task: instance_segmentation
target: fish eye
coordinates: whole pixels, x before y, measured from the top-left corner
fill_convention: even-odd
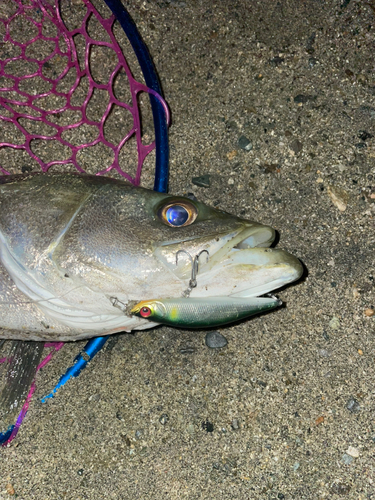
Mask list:
[[[161,220],[168,225],[174,227],[181,227],[186,226],[192,224],[195,220],[198,214],[197,210],[195,206],[183,200],[178,202],[169,203],[161,208],[158,213]]]
[[[147,317],[151,315],[151,309],[148,307],[142,307],[140,311],[140,315],[143,317]]]

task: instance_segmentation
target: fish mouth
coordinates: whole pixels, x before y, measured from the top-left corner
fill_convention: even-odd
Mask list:
[[[190,293],[191,297],[229,296],[236,297],[261,297],[299,279],[303,273],[303,266],[297,258],[282,249],[270,248],[276,236],[275,230],[270,227],[255,223],[245,223],[226,233],[207,236],[198,240],[193,238],[179,242],[167,243],[157,249],[155,254],[174,275],[182,281],[185,288],[191,277],[192,261],[197,254],[199,264],[197,278],[197,285]],[[180,250],[184,250],[184,255],[179,256],[176,266],[176,253]]]

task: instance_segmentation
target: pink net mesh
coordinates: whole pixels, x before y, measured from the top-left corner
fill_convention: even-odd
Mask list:
[[[82,0],[85,11],[80,26],[69,30],[64,23],[60,13],[58,0],[4,0],[0,5],[0,27],[3,34],[3,55],[0,62],[0,118],[3,122],[0,137],[0,149],[21,150],[38,163],[44,173],[53,165],[74,166],[79,172],[87,172],[86,166],[95,146],[102,145],[107,152],[103,161],[106,167],[94,173],[101,175],[114,170],[134,184],[139,185],[143,161],[154,147],[154,142],[145,145],[142,140],[138,94],[144,92],[154,94],[162,103],[169,121],[168,109],[164,100],[155,92],[134,79],[113,31],[115,16],[104,19],[88,0]],[[120,156],[126,144],[136,137],[137,157],[135,172],[126,171],[121,166]],[[121,110],[132,118],[124,134],[109,133],[106,126],[110,116],[116,113],[121,117]],[[125,73],[131,102],[125,102],[114,89],[116,80]],[[105,82],[99,68],[107,65],[100,58],[93,62],[98,49],[107,50],[110,65],[109,77]],[[93,39],[88,24],[95,18],[105,31],[107,41]],[[104,110],[100,117],[90,112],[89,107],[95,96],[99,97]],[[0,171],[5,174],[9,173],[0,157]],[[125,126],[126,119],[119,119],[120,128]]]

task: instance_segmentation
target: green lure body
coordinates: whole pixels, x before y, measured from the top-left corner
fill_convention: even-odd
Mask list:
[[[215,296],[217,297],[199,298],[173,298],[141,301],[131,310],[131,314],[165,325],[192,328],[198,328],[213,327],[231,323],[268,310],[281,305],[281,301],[274,297],[233,297]]]

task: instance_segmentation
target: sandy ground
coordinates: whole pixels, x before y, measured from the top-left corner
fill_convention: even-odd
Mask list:
[[[205,344],[205,331],[187,331],[164,327],[141,333],[119,335],[112,339],[78,379],[73,380],[45,405],[40,402],[84,344],[68,344],[39,375],[37,392],[17,439],[7,448],[0,450],[0,499],[22,499],[270,499],[375,499],[374,348],[374,279],[375,150],[374,1],[265,0],[259,1],[164,0],[126,3],[153,56],[174,119],[170,132],[170,193],[194,193],[199,200],[275,227],[280,235],[279,245],[299,257],[307,268],[305,279],[279,293],[287,307],[219,331],[229,340],[224,349],[209,349]],[[193,186],[192,177],[210,174],[210,188]],[[149,167],[142,184],[152,187],[152,171]],[[249,140],[253,146],[250,152],[239,147]],[[75,0],[69,5],[73,12],[80,2]]]

